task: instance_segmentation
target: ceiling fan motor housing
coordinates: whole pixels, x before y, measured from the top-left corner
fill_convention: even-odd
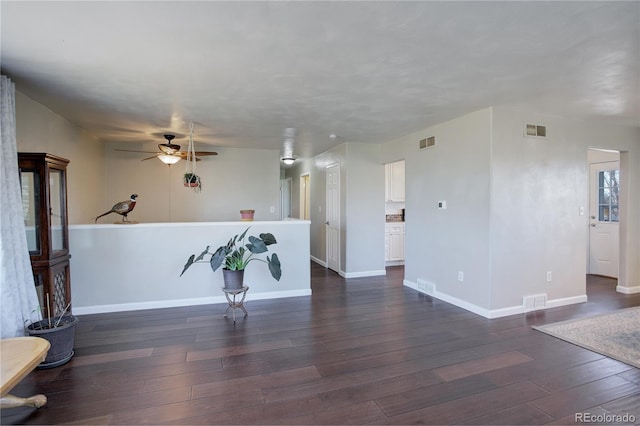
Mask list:
[[[164,137],[167,141],[167,143],[162,144],[158,144],[158,148],[163,152],[167,154],[172,154],[180,150],[180,145],[170,143],[175,137],[175,135],[169,134],[165,134]]]

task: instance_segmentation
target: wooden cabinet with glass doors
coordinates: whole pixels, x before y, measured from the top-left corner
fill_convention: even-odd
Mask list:
[[[62,314],[67,306],[71,302],[69,248],[66,188],[66,170],[69,160],[54,155],[43,153],[18,153],[23,208],[27,240],[35,282],[43,317],[48,317]]]

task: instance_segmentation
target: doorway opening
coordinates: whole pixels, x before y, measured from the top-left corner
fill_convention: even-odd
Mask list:
[[[300,176],[300,199],[299,218],[305,220],[310,220],[310,177],[309,172]]]
[[[287,219],[291,217],[291,211],[292,189],[292,179],[289,177],[281,180],[280,187],[280,196],[281,204],[280,215],[280,219],[283,220]]]
[[[615,278],[619,278],[620,256],[620,209],[624,208],[621,204],[621,193],[620,152],[608,150],[589,149],[588,153],[589,171],[589,218],[587,274]]]
[[[385,239],[385,267],[404,265],[405,261],[405,160],[385,164]]]

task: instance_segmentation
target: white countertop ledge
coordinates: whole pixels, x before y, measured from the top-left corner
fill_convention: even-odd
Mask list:
[[[169,222],[147,223],[108,223],[86,224],[79,224],[69,225],[69,229],[87,229],[92,228],[96,229],[105,228],[116,228],[123,229],[129,227],[142,228],[164,227],[162,228],[173,227],[187,227],[210,226],[232,226],[243,225],[249,227],[253,226],[274,225],[278,226],[302,224],[310,224],[310,220],[290,219],[280,221],[239,221],[217,222]]]

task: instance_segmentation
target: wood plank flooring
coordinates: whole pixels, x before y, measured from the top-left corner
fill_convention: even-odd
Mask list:
[[[344,280],[333,272],[311,264],[313,296],[259,301],[247,301],[248,316],[235,323],[222,317],[226,306],[221,304],[81,316],[76,338],[75,357],[66,366],[34,372],[12,391],[19,397],[44,392],[50,401],[41,409],[22,408],[2,410],[2,424],[323,424],[575,424],[574,413],[633,415],[640,423],[640,370],[533,330],[531,326],[595,314],[640,305],[640,296],[615,293],[615,280],[588,276],[588,303],[489,320],[402,286],[403,267],[390,267],[386,276]]]

